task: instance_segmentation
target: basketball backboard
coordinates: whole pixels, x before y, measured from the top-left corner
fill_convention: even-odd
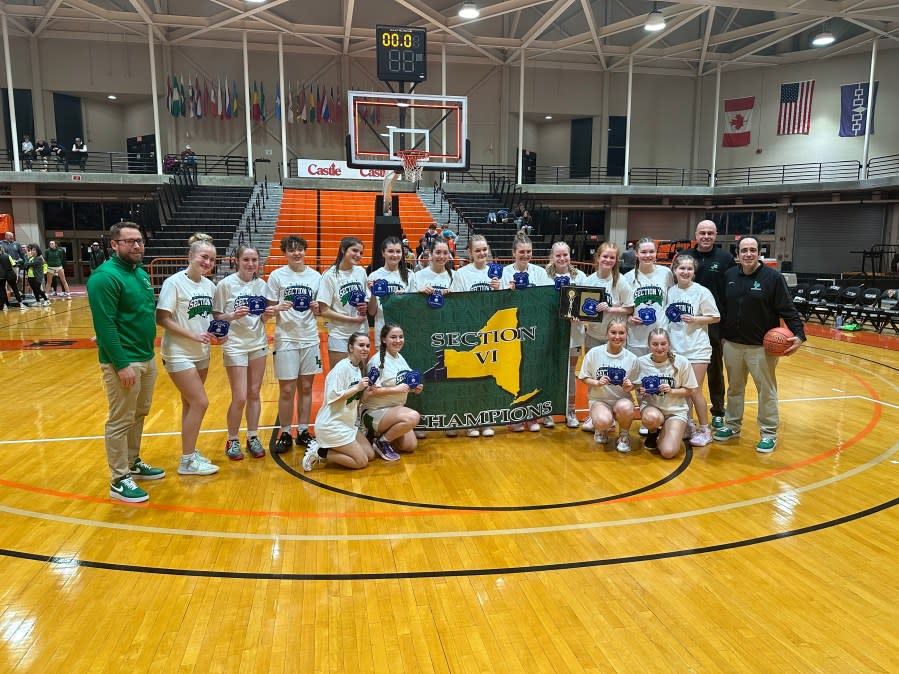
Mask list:
[[[402,159],[396,152],[404,150],[421,150],[429,153],[427,168],[442,171],[464,170],[468,168],[469,158],[467,123],[467,97],[441,96],[348,91],[349,133],[347,140],[347,164],[355,168],[402,168]]]

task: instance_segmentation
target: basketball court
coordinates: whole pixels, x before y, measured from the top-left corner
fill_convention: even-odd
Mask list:
[[[0,542],[4,572],[0,646],[6,666],[23,671],[108,671],[111,643],[121,644],[125,661],[150,662],[159,670],[380,671],[595,671],[654,669],[774,670],[889,671],[899,667],[895,572],[899,402],[897,338],[835,339],[828,328],[811,328],[809,343],[778,366],[783,427],[776,453],[758,455],[752,402],[741,440],[686,451],[670,462],[639,448],[627,455],[596,448],[591,434],[564,428],[473,439],[432,433],[414,454],[353,473],[330,465],[304,474],[299,451],[230,463],[224,458],[224,418],[230,395],[220,353],[214,354],[206,389],[211,399],[199,447],[222,467],[217,475],[203,478],[178,476],[180,400],[168,376],[161,371],[141,456],[169,473],[164,480],[144,484],[152,497],[148,504],[128,505],[108,499],[103,434],[106,406],[85,298],[0,317],[0,354],[10,394],[0,438]],[[269,371],[263,390],[263,424],[274,421],[278,388]],[[316,408],[324,378],[316,379]]]

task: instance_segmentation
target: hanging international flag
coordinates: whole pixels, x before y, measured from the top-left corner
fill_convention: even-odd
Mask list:
[[[194,104],[194,116],[198,119],[202,119],[203,115],[203,109],[202,105],[203,101],[202,91],[200,87],[199,82],[197,78],[195,78],[195,84],[194,89],[195,93]]]
[[[336,102],[335,116],[335,120],[337,124],[342,124],[342,113],[341,96],[340,87],[338,86]]]
[[[264,89],[264,81],[260,81],[260,113],[262,121],[266,121],[267,117],[266,110],[266,103]]]
[[[231,119],[233,114],[233,108],[231,94],[226,77],[224,80],[224,87],[223,91],[225,98],[224,115],[225,119]]]
[[[305,125],[308,121],[307,101],[306,99],[305,84],[303,84],[301,90],[299,105],[298,110],[299,108],[300,113],[299,117]]]
[[[173,92],[171,81],[167,76],[166,78],[167,91],[166,98],[166,106],[167,110],[171,113],[172,108]]]
[[[210,97],[210,117],[214,118],[218,116],[218,99],[217,86],[215,82],[213,82]]]
[[[177,76],[173,75],[172,77],[173,85],[172,83],[173,89],[172,102],[170,112],[173,117],[177,117],[181,115],[181,103],[182,101],[180,89]]]
[[[777,129],[777,135],[808,134],[810,130],[811,112],[815,80],[781,84],[781,90]]]
[[[754,106],[754,96],[736,99],[728,99],[724,100],[725,122],[725,129],[722,141],[722,147],[740,147],[750,145],[751,117]]]
[[[310,83],[309,102],[308,100],[309,108],[309,123],[316,123],[317,107],[315,95],[312,90],[312,86]]]
[[[330,110],[330,102],[326,92],[323,91],[322,97],[321,118],[323,122],[330,123],[331,119]]]
[[[181,74],[181,79],[179,85],[179,90],[181,102],[180,109],[180,113],[181,117],[187,117],[187,101],[183,84],[184,78]]]
[[[280,121],[282,117],[281,112],[281,101],[280,84],[276,82],[275,101],[275,108],[274,113],[276,120]]]
[[[841,110],[839,136],[844,137],[865,136],[867,115],[869,100],[869,82],[841,85]],[[876,102],[879,82],[875,80],[873,97],[871,101],[871,123],[870,134],[874,135],[874,115],[876,111]]]
[[[254,81],[253,86],[252,98],[251,105],[251,119],[254,121],[259,121],[261,117],[259,96],[256,81]]]
[[[188,81],[188,118],[194,118],[196,109],[195,106],[195,91],[193,83],[189,78]]]
[[[286,108],[287,119],[287,123],[293,124],[295,120],[294,111],[294,101],[291,82],[288,82],[288,89],[286,101],[287,101]]]
[[[218,90],[218,97],[219,119],[224,121],[225,117],[225,106],[226,100],[225,89],[227,86],[227,82],[225,79],[225,84],[223,89],[222,81],[219,79],[217,84]]]
[[[239,97],[237,83],[235,79],[233,82],[233,90],[231,100],[232,114],[232,118],[237,118],[239,113]]]
[[[326,100],[326,90],[319,91],[319,87],[320,86],[316,85],[316,99],[318,108],[316,116],[318,121],[321,122],[325,121],[323,116]]]

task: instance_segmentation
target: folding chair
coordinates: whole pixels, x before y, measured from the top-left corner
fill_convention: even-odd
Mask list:
[[[881,334],[888,323],[896,333],[899,334],[899,289],[885,289],[881,295],[880,302],[880,307],[883,314],[882,319],[877,332]]]
[[[837,285],[830,285],[824,292],[822,302],[816,304],[812,309],[812,314],[820,321],[822,325],[837,314],[839,307],[838,299],[842,290],[841,286]]]
[[[840,293],[836,302],[835,316],[839,315],[844,318],[851,317],[858,318],[859,301],[862,291],[861,286],[850,286],[843,289]]]
[[[881,292],[878,288],[871,287],[864,290],[858,301],[859,303],[855,314],[858,319],[859,325],[864,326],[865,322],[870,322],[875,331],[879,323],[879,316],[881,311],[878,305],[880,300]]]
[[[792,296],[794,306],[806,322],[808,319],[808,314],[810,310],[807,294],[810,287],[810,284],[799,284],[792,289]]]

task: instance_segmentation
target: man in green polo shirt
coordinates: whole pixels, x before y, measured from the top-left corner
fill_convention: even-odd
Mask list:
[[[147,273],[140,265],[143,257],[144,243],[139,226],[131,222],[123,222],[111,227],[110,234],[113,256],[90,275],[87,282],[88,296],[99,353],[99,360],[109,405],[109,413],[105,428],[105,444],[111,475],[109,494],[111,498],[132,503],[147,501],[150,496],[133,481],[162,479],[166,473],[141,461],[140,452],[144,420],[150,409],[157,372],[154,353],[154,344],[156,333],[154,292]]]

